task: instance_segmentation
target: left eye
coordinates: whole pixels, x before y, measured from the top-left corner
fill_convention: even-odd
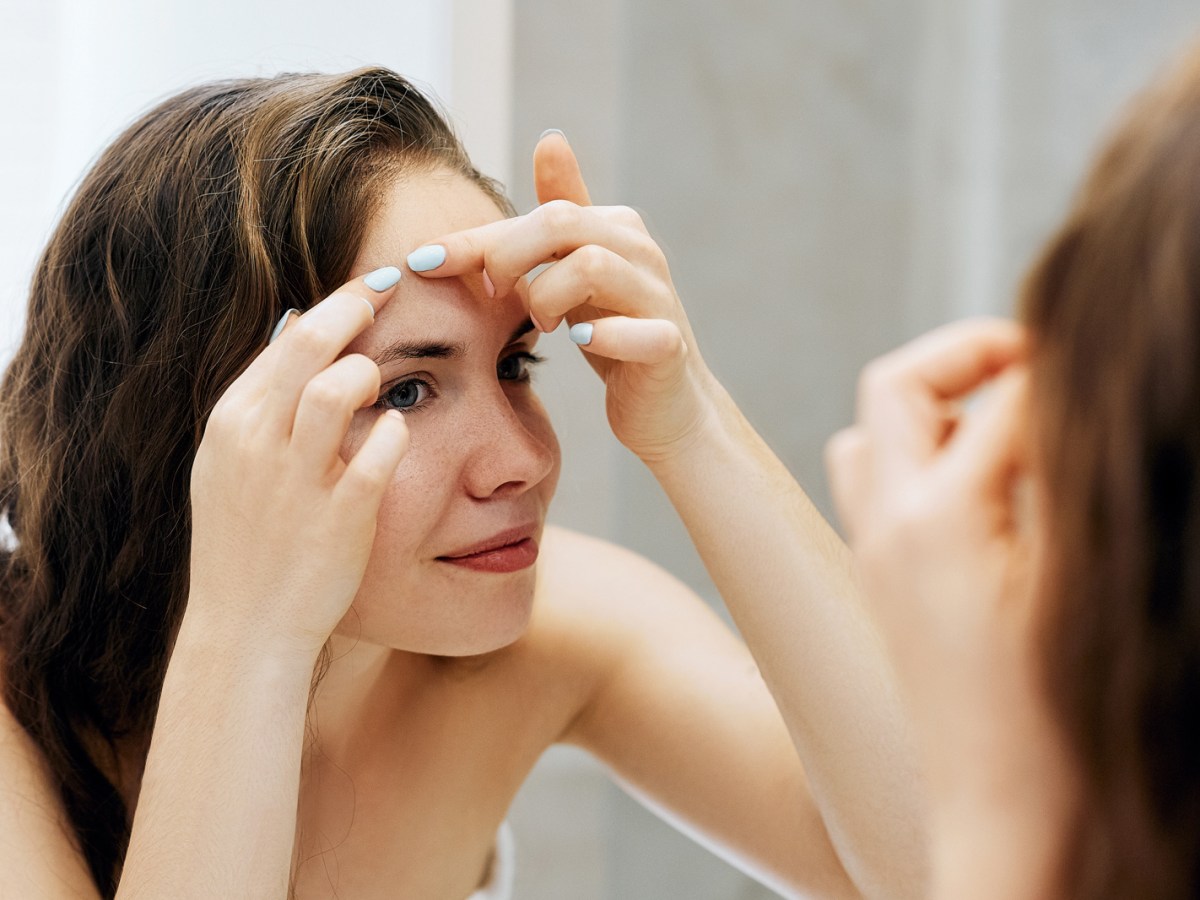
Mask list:
[[[497,377],[503,381],[526,381],[530,376],[530,367],[542,361],[543,358],[527,352],[520,352],[501,359],[497,365]]]

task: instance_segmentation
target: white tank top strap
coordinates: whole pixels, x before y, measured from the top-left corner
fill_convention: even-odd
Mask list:
[[[483,885],[471,894],[466,900],[512,900],[514,885],[516,856],[515,839],[510,825],[506,820],[499,829],[487,876]]]

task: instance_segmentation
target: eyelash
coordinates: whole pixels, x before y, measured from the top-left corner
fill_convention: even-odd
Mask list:
[[[408,377],[400,380],[384,388],[378,401],[374,404],[375,408],[382,410],[395,409],[405,414],[423,409],[429,402],[437,396],[434,386],[424,378]],[[498,374],[500,367],[515,360],[521,363],[519,374],[515,377],[500,380],[516,383],[528,383],[532,377],[529,368],[545,361],[543,357],[527,351],[520,351],[502,358],[497,366]],[[391,406],[388,401],[392,394],[399,389],[411,385],[415,385],[424,388],[429,395],[419,399],[409,406],[403,407]]]

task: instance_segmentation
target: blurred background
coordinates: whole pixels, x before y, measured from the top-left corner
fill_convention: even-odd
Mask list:
[[[210,0],[204,4],[138,0],[0,0],[0,107],[8,124],[0,148],[0,354],[5,361],[18,340],[28,274],[67,193],[99,149],[151,101],[205,78],[383,64],[408,75],[441,99],[480,168],[506,183],[520,211],[533,207],[529,153],[544,128],[562,128],[584,164],[595,202],[634,205],[663,244],[707,361],[822,509],[830,512],[820,452],[829,434],[850,421],[856,373],[869,359],[943,320],[979,313],[1009,314],[1023,271],[1062,215],[1092,150],[1137,88],[1200,32],[1200,4],[1193,0],[754,0],[687,4],[663,0]],[[664,825],[613,786],[596,764],[579,752],[555,748],[540,764],[512,810],[519,855],[516,895],[522,900],[761,899],[773,896]],[[599,385],[562,333],[541,343],[552,360],[539,383],[564,445],[564,473],[554,519],[637,549],[686,580],[719,609],[721,604],[668,505],[646,472],[608,435]]]

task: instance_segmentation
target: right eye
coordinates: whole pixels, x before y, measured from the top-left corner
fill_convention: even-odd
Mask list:
[[[432,397],[432,389],[428,382],[415,378],[409,378],[396,383],[384,392],[376,406],[385,409],[394,409],[402,411],[410,410],[418,407]]]

